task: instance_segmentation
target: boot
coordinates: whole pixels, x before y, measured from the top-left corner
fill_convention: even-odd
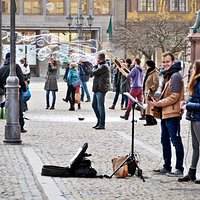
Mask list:
[[[115,109],[115,105],[114,104],[108,108],[114,110]]]
[[[196,169],[194,169],[190,168],[188,174],[182,178],[179,178],[178,181],[181,182],[195,181],[196,179]]]
[[[194,183],[196,184],[200,184],[200,180],[195,180]]]

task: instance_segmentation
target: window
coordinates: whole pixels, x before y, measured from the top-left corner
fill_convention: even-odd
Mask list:
[[[2,13],[6,14],[9,13],[10,13],[10,0],[2,0]],[[18,1],[14,1],[16,2],[16,6],[18,9]]]
[[[78,13],[79,5],[78,1],[79,3],[79,0],[71,0],[71,14],[73,15],[77,15]],[[88,0],[82,0],[82,4],[81,5],[82,9],[82,13],[83,15],[87,15],[88,6],[87,1]]]
[[[110,0],[94,0],[94,7],[93,5],[94,9],[94,14],[97,15],[109,15],[110,13]]]
[[[173,12],[184,12],[188,11],[188,0],[170,0],[170,11]]]
[[[53,9],[51,10],[47,10],[47,13],[50,14],[64,14],[64,0],[48,0],[48,3],[51,3],[53,5]]]
[[[41,14],[41,0],[24,0],[24,14]]]
[[[151,12],[156,11],[156,7],[155,3],[156,5],[156,0],[138,0],[138,10],[144,12]]]

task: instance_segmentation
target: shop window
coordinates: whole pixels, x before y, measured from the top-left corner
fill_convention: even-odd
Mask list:
[[[24,14],[41,14],[41,2],[43,1],[39,0],[24,0]]]
[[[49,15],[54,14],[52,15],[56,14],[60,15],[64,14],[64,0],[47,0],[49,1],[47,2],[52,4],[52,9],[51,10],[47,10],[47,12]]]
[[[156,11],[156,0],[138,0],[138,11],[145,12],[152,12]]]
[[[110,0],[94,0],[94,14],[97,15],[109,15],[110,13]]]
[[[79,4],[79,0],[71,0],[71,14],[73,15],[77,15],[78,14]],[[88,14],[87,10],[88,12],[88,5],[87,0],[82,0],[82,5],[81,3],[82,11],[82,15],[87,15]]]
[[[184,12],[188,11],[188,0],[170,0],[170,12]]]

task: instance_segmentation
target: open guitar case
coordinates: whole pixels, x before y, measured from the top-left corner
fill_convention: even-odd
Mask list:
[[[86,143],[81,147],[80,147],[75,155],[70,161],[70,162],[69,166],[65,167],[56,166],[52,165],[43,165],[41,175],[45,176],[58,177],[96,177],[97,171],[93,168],[91,166],[91,162],[89,158],[87,157],[91,156],[91,154],[87,154],[86,151],[88,147],[88,143]]]

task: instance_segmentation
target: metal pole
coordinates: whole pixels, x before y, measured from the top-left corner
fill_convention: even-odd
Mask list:
[[[83,36],[82,29],[82,23],[81,25],[79,20],[77,24],[78,28],[78,40],[82,40]],[[82,15],[82,0],[79,0],[78,9],[78,20]]]
[[[10,0],[10,11],[11,9],[10,16],[10,26],[11,42],[10,46],[11,52],[10,50],[11,55],[10,62],[10,72],[9,76],[6,81],[6,103],[7,119],[5,127],[5,137],[4,141],[5,143],[16,144],[20,144],[21,142],[21,129],[19,123],[19,80],[17,76],[16,76],[15,49],[16,49],[15,42],[15,37],[16,39],[15,32],[15,15],[16,9],[15,0]]]
[[[1,68],[2,60],[2,0],[0,0],[0,66]]]

